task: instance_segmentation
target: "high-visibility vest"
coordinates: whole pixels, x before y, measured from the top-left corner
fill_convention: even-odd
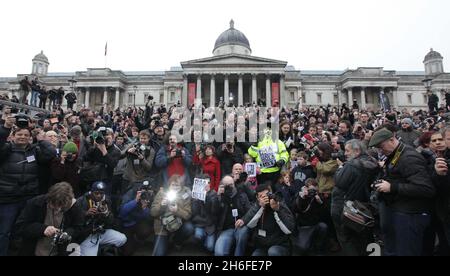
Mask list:
[[[285,145],[282,141],[278,140],[275,143],[270,137],[266,137],[256,145],[258,146],[252,146],[248,149],[248,153],[251,157],[255,158],[256,161],[260,167],[262,173],[270,173],[277,172],[281,169],[275,164],[268,167],[263,165],[265,160],[262,160],[261,155],[265,153],[267,157],[271,155],[275,157],[275,162],[278,162],[280,160],[284,160],[285,163],[287,163],[289,158],[289,154],[286,149]]]

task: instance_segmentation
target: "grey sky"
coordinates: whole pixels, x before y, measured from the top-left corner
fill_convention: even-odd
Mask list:
[[[254,56],[283,60],[301,70],[340,70],[362,66],[379,66],[394,70],[423,70],[422,59],[432,46],[446,58],[450,58],[450,19],[448,15],[450,0],[380,0],[376,1],[360,0],[276,0],[226,0],[222,1],[200,0],[169,0],[159,1],[137,0],[63,0],[59,1],[49,0],[32,1],[20,0],[0,1],[1,18],[0,67],[0,77],[31,72],[31,59],[43,49],[50,62],[49,72],[70,72],[105,66],[104,52],[105,42],[108,41],[108,51],[107,66],[112,69],[128,71],[142,71],[169,70],[171,66],[180,66],[181,61],[211,56],[215,41],[220,34],[227,29],[231,18],[235,19],[235,28],[243,32],[249,40]],[[450,66],[444,59],[444,67]]]

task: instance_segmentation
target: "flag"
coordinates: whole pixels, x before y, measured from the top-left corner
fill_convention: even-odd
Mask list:
[[[107,43],[106,41],[105,48],[105,57],[107,54]]]

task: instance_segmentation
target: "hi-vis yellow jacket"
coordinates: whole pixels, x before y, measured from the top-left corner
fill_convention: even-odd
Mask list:
[[[252,146],[248,149],[248,153],[251,157],[255,158],[257,163],[260,167],[262,173],[271,173],[279,171],[280,169],[276,164],[277,161],[282,160],[287,163],[289,158],[289,154],[286,149],[285,145],[282,141],[278,140],[275,143],[270,136],[266,136],[263,140],[258,143],[257,146]]]

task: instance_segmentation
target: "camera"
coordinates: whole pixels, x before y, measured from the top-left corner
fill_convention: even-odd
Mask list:
[[[141,193],[142,191],[141,195],[140,200],[149,203],[153,201],[154,196],[154,192],[148,181],[144,181],[140,189]]]
[[[72,153],[67,153],[66,158],[66,159],[71,160],[75,157],[74,156]]]
[[[59,231],[53,236],[52,244],[53,246],[69,244],[71,242],[72,238],[68,233]]]
[[[233,149],[233,145],[230,143],[226,143],[226,146],[227,150],[232,150]]]
[[[136,148],[135,155],[144,155],[144,154],[147,149],[148,148],[144,145],[140,144],[135,144],[134,146],[135,150]]]
[[[103,133],[99,131],[93,131],[90,136],[91,143],[93,144],[94,142],[98,144],[105,144],[105,141]]]
[[[312,198],[316,196],[318,194],[316,189],[312,188],[310,188],[308,189],[308,193],[307,197],[310,198]]]
[[[344,152],[340,151],[336,153],[332,153],[331,155],[332,159],[337,160],[341,160],[339,161],[345,162],[346,158]]]
[[[279,192],[275,193],[271,192],[269,192],[268,191],[267,196],[270,199],[268,200],[272,200],[272,199],[278,202],[281,201],[282,196],[281,195]]]
[[[155,98],[154,97],[150,95],[151,96],[149,96],[146,98],[151,101]]]
[[[16,124],[18,128],[22,129],[30,127],[29,126],[29,117],[27,115],[23,114],[18,114],[16,115],[15,116],[16,120]]]
[[[181,157],[182,155],[182,150],[180,149],[176,149],[176,157]]]

